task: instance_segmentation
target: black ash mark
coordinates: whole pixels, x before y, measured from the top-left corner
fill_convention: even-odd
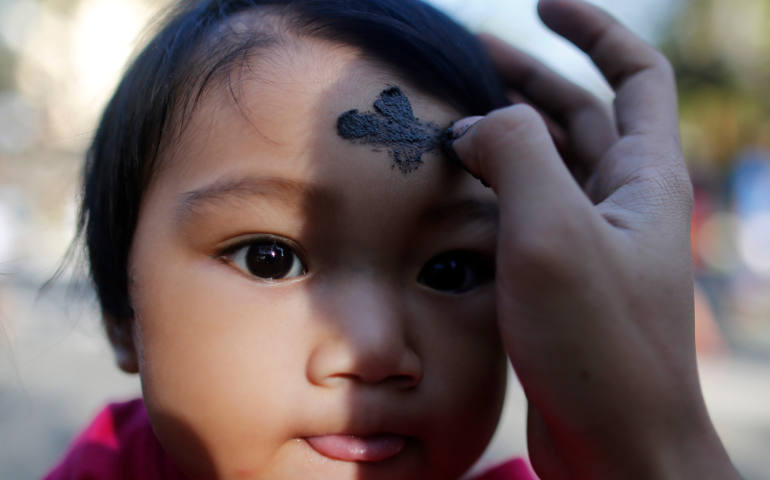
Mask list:
[[[432,123],[420,121],[414,114],[409,100],[398,87],[394,86],[382,91],[374,104],[374,112],[361,113],[356,109],[345,112],[338,118],[337,127],[339,136],[355,143],[386,147],[396,167],[405,174],[416,170],[422,162],[422,154],[440,147],[442,140],[442,129]]]

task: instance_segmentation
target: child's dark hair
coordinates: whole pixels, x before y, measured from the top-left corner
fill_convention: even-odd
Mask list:
[[[436,9],[418,0],[201,0],[180,2],[151,41],[131,64],[104,112],[88,153],[84,169],[84,187],[77,234],[85,240],[90,264],[90,271],[109,330],[121,330],[133,316],[127,287],[129,283],[128,258],[142,197],[158,164],[161,150],[172,140],[206,89],[214,82],[228,79],[231,69],[248,61],[249,56],[285,38],[314,37],[357,47],[365,54],[388,65],[414,85],[466,115],[485,114],[508,103],[497,75],[476,37]],[[227,29],[228,21],[242,12],[267,12],[264,21],[258,18],[252,31],[245,33]]]

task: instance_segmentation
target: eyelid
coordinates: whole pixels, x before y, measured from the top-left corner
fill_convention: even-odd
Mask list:
[[[258,240],[275,240],[287,244],[299,257],[306,264],[306,253],[299,243],[285,236],[269,233],[255,233],[253,234],[244,234],[229,240],[222,246],[218,248],[215,257],[222,258],[232,254],[234,252],[243,247],[253,243]]]

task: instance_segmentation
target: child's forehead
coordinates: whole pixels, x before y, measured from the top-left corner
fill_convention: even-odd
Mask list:
[[[253,150],[267,154],[298,154],[331,141],[340,141],[336,127],[339,116],[351,110],[371,111],[375,102],[385,89],[396,87],[403,92],[417,118],[444,128],[460,116],[451,107],[412,87],[391,68],[366,56],[356,48],[313,38],[302,38],[282,42],[250,58],[249,62],[232,70],[226,81],[219,82],[207,89],[171,150],[170,160],[177,158],[189,159],[191,152],[196,155],[219,145],[233,145],[237,143],[250,143]]]
[[[203,103],[217,110],[234,108],[241,114],[258,117],[245,119],[253,122],[274,123],[277,117],[312,111],[332,116],[353,108],[365,109],[372,106],[372,102],[384,88],[396,85],[409,94],[409,99],[415,111],[425,116],[457,116],[450,107],[413,88],[395,69],[351,46],[309,37],[297,38],[289,37],[249,58],[248,62],[233,69],[227,79],[206,94]]]

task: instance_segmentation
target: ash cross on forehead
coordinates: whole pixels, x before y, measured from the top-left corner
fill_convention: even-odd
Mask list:
[[[422,164],[422,154],[440,147],[442,139],[442,130],[434,124],[421,121],[415,117],[409,100],[398,87],[393,86],[381,92],[374,104],[374,112],[361,113],[355,109],[343,113],[338,119],[337,125],[338,135],[355,143],[386,147],[393,161],[393,166],[398,168],[404,174],[414,171]]]

